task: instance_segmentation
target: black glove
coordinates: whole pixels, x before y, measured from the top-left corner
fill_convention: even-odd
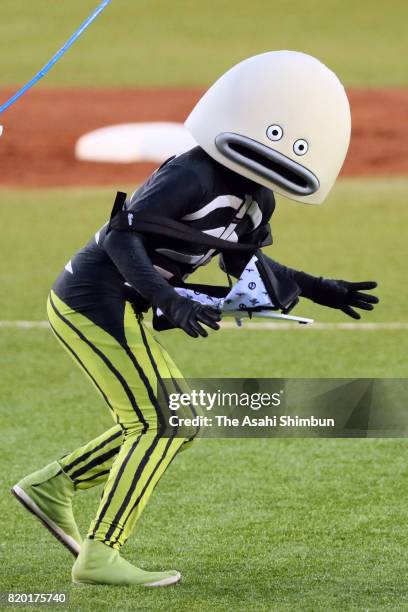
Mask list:
[[[222,318],[219,310],[212,307],[203,305],[193,300],[176,295],[169,300],[165,305],[161,305],[160,308],[168,320],[176,327],[181,329],[192,337],[197,337],[200,335],[204,337],[208,336],[207,331],[199,324],[202,323],[215,330],[219,329],[218,321]]]
[[[360,290],[370,290],[377,287],[377,283],[372,281],[360,282],[350,282],[342,280],[325,279],[321,277],[316,280],[313,289],[312,300],[319,304],[333,308],[339,309],[347,315],[355,319],[360,319],[361,315],[352,308],[353,307],[368,311],[373,310],[375,304],[379,302],[378,297],[370,294],[360,292]]]

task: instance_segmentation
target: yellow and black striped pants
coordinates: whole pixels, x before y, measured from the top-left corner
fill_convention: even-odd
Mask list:
[[[130,303],[124,302],[122,318],[123,332],[121,339],[70,307],[51,290],[48,302],[48,316],[53,331],[64,347],[85,372],[107,403],[116,424],[106,432],[60,460],[61,466],[80,490],[104,483],[101,501],[95,518],[91,524],[87,537],[101,541],[115,548],[119,549],[129,537],[155,486],[179,450],[186,447],[190,440],[173,436],[163,437],[163,415],[158,402],[156,386],[161,383],[162,378],[181,378],[181,374],[166,351],[153,337],[140,318],[136,317]]]

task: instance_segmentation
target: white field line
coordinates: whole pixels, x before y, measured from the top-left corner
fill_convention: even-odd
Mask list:
[[[389,330],[408,330],[408,322],[377,322],[369,323],[365,322],[325,323],[316,322],[312,324],[303,324],[284,322],[261,322],[257,323],[251,322],[243,322],[243,328],[254,330],[309,330],[314,331],[329,330],[341,330],[346,331],[353,330],[366,331]],[[229,321],[222,323],[222,327],[226,329],[239,329],[235,322]]]
[[[301,325],[296,323],[280,322],[253,322],[245,321],[243,324],[243,329],[259,331],[266,330],[309,330],[313,331],[330,330],[340,330],[344,331],[357,330],[361,331],[394,330],[408,330],[408,322],[355,322],[333,323],[314,323],[310,325]],[[30,329],[49,328],[49,323],[46,321],[26,321],[20,320],[0,321],[0,328],[25,329]],[[222,329],[233,330],[240,330],[234,321],[226,321],[221,324]]]
[[[0,321],[0,328],[26,329],[46,328],[50,328],[48,321],[36,321],[14,320],[9,321],[5,320],[6,321]]]

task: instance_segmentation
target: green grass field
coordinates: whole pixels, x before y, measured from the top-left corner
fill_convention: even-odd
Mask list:
[[[315,54],[337,71],[347,85],[368,86],[384,85],[403,86],[408,85],[408,74],[403,60],[406,56],[406,27],[408,8],[404,0],[381,1],[374,4],[368,0],[296,0],[207,0],[203,2],[184,0],[113,0],[111,5],[46,80],[46,86],[62,85],[85,86],[200,85],[210,82],[233,64],[249,55],[272,49],[293,49]],[[0,84],[16,84],[28,80],[50,57],[98,4],[98,0],[70,0],[68,16],[65,3],[52,0],[3,0],[0,4],[0,33],[2,44],[0,59]]]
[[[8,496],[7,489],[24,474],[61,455],[110,426],[110,414],[82,374],[60,348],[47,329],[4,329],[0,329],[2,441],[2,553],[4,557],[0,590],[64,590],[70,593],[72,610],[159,610],[206,612],[212,610],[408,610],[406,501],[407,487],[407,442],[401,440],[203,440],[177,459],[160,484],[134,536],[126,546],[127,557],[148,568],[173,566],[183,571],[184,580],[181,586],[160,591],[70,586],[71,556]],[[341,181],[324,207],[306,207],[280,199],[274,222],[275,245],[269,250],[278,260],[313,272],[355,279],[377,278],[382,305],[364,320],[406,322],[407,288],[402,279],[401,262],[407,261],[407,248],[402,229],[408,218],[405,197],[408,179],[361,181]],[[178,361],[186,376],[407,377],[408,332],[404,331],[358,331],[324,330],[252,331],[243,329],[214,332],[208,340],[193,341],[177,331],[161,334],[170,351],[177,343]],[[105,220],[111,204],[112,189],[78,189],[23,192],[1,191],[0,216],[2,235],[0,320],[44,320],[47,290],[67,260]],[[99,490],[79,494],[75,505],[81,527],[85,529],[96,507]],[[319,309],[305,302],[297,311],[323,321],[336,322],[347,319],[334,311]],[[216,277],[222,283],[222,276],[214,266],[201,272],[202,280]]]

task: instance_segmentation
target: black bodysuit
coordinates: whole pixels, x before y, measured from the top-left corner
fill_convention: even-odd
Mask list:
[[[129,198],[125,208],[131,213],[143,212],[179,221],[211,235],[230,241],[250,243],[259,243],[260,236],[267,233],[268,224],[275,207],[274,195],[271,191],[233,172],[212,159],[199,146],[167,161]],[[214,250],[199,244],[183,243],[174,239],[158,236],[143,237],[134,233],[112,231],[106,236],[107,224],[68,263],[53,287],[58,296],[74,309],[86,314],[92,313],[114,300],[122,301],[126,299],[136,301],[141,294],[149,304],[157,304],[161,296],[171,289],[169,285],[187,277],[199,267],[208,263],[215,254]],[[238,274],[245,264],[242,254],[229,252],[224,254],[224,264],[232,274]]]

